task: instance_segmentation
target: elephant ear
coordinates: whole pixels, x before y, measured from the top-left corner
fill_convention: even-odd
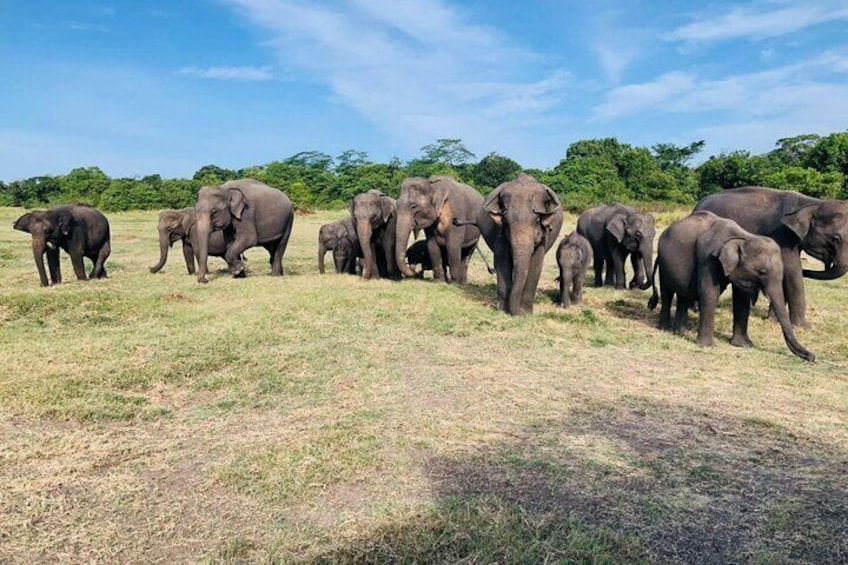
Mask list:
[[[73,228],[74,219],[70,211],[66,209],[60,212],[57,216],[57,226],[61,233],[66,236],[70,234]]]
[[[723,269],[725,276],[729,276],[740,264],[742,257],[742,247],[745,240],[741,238],[731,238],[726,241],[713,255],[718,257]]]
[[[396,203],[391,199],[385,196],[380,198],[380,204],[382,220],[387,223],[396,210]]]
[[[625,214],[615,214],[608,222],[606,226],[606,231],[610,233],[615,238],[618,243],[622,242],[626,228],[626,218]]]
[[[561,204],[559,198],[553,190],[546,186],[543,187],[545,191],[542,197],[542,202],[540,207],[534,207],[534,212],[541,216],[541,223],[544,227],[549,228],[553,221],[555,213],[561,209]]]
[[[244,193],[236,187],[229,190],[229,208],[231,213],[236,220],[241,220],[244,211],[247,205]]]
[[[24,232],[30,233],[30,225],[33,218],[33,214],[31,212],[20,216],[13,225],[13,229]]]
[[[503,215],[505,211],[502,205],[501,199],[500,197],[503,190],[503,184],[501,186],[492,191],[485,199],[483,205],[484,210],[489,213],[494,223],[498,226],[503,226]]]
[[[798,236],[802,240],[806,237],[808,232],[814,221],[815,215],[818,210],[818,204],[811,204],[801,207],[794,211],[786,214],[782,217],[781,222]]]
[[[432,177],[430,180],[430,185],[432,189],[432,194],[431,201],[437,216],[440,217],[441,215],[442,208],[445,204],[448,198],[449,191],[448,188],[448,180],[441,177]]]

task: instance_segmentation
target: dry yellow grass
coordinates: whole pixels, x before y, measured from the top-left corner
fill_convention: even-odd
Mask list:
[[[848,337],[842,326],[848,280],[807,283],[812,329],[799,331],[799,339],[819,357],[811,366],[789,354],[777,326],[753,315],[750,330],[756,350],[731,348],[729,295],[722,300],[716,348],[707,349],[655,329],[656,315],[645,308],[648,293],[587,288],[583,305],[564,311],[553,306],[555,259],[549,253],[533,317],[514,319],[493,311],[494,281],[475,257],[469,286],[463,288],[424,281],[369,281],[317,273],[317,227],[343,213],[324,212],[297,218],[282,279],[271,278],[264,249],[249,251],[249,278],[232,280],[213,258],[211,284],[201,287],[185,272],[178,249],[160,275],[146,272],[157,256],[155,212],[112,214],[113,248],[108,279],[39,289],[26,235],[8,228],[21,210],[0,208],[0,300],[0,562],[278,561],[285,562],[537,562],[547,558],[599,562],[824,562],[848,559],[844,530],[848,499],[843,480],[848,450]],[[661,228],[678,216],[668,212],[660,217]],[[65,279],[73,274],[64,256]],[[563,233],[575,226],[570,215]]]

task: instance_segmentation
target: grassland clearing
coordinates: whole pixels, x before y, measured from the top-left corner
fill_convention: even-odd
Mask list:
[[[554,306],[556,264],[549,253],[533,317],[511,318],[493,310],[494,279],[474,257],[466,288],[424,281],[368,281],[317,272],[317,227],[344,212],[324,212],[297,217],[284,265],[287,277],[272,278],[264,249],[248,251],[248,279],[232,280],[213,257],[209,285],[198,285],[175,253],[157,276],[147,270],[157,259],[156,212],[109,214],[113,236],[108,280],[76,282],[66,256],[62,257],[66,284],[40,289],[27,236],[8,228],[21,210],[0,211],[0,304],[0,561],[199,562],[537,562],[554,559],[601,563],[642,562],[835,562],[848,560],[848,490],[848,331],[848,279],[807,282],[810,330],[798,330],[799,340],[817,355],[817,364],[805,364],[787,351],[778,326],[762,319],[766,305],[759,303],[749,325],[756,349],[731,348],[730,293],[720,302],[716,347],[704,350],[693,343],[694,325],[684,338],[656,331],[657,313],[646,310],[648,293],[586,288],[584,304],[564,311]],[[684,212],[660,215],[659,230]]]

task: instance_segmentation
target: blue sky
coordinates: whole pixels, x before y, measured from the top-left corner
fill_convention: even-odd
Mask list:
[[[460,138],[479,158],[494,150],[529,167],[551,168],[563,157],[569,144],[580,139],[614,136],[635,146],[707,140],[705,155],[736,149],[765,152],[781,137],[848,129],[848,0],[774,0],[695,2],[659,0],[468,0],[147,0],[4,0],[0,10],[0,179],[11,180],[42,174],[62,174],[77,166],[99,165],[110,176],[189,176],[206,163],[237,168],[281,159],[303,150],[319,150],[334,156],[349,148],[366,151],[373,160],[416,158],[421,147],[439,138]]]

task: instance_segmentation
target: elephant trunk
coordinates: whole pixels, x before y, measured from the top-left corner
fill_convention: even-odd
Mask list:
[[[160,258],[158,263],[152,267],[150,267],[150,273],[158,273],[165,265],[168,257],[168,253],[170,245],[169,238],[166,230],[160,229],[159,232],[159,236]]]
[[[403,276],[410,278],[417,275],[406,263],[405,253],[408,246],[409,235],[412,230],[413,217],[411,211],[399,208],[397,221],[396,232],[395,261],[399,270]]]
[[[770,285],[763,290],[770,301],[783,333],[786,344],[793,354],[807,361],[813,362],[815,359],[815,355],[802,346],[797,340],[791,323],[788,316],[783,294],[782,285],[778,283]]]
[[[208,264],[207,266],[209,237],[211,230],[211,220],[208,213],[198,213],[195,226],[197,237],[197,260],[198,264],[197,279],[198,283],[207,283],[206,276],[208,270]]]
[[[835,261],[823,271],[809,270],[803,270],[803,277],[810,278],[816,280],[833,280],[845,275],[848,270],[848,244],[842,243],[843,248],[839,254]]]
[[[380,275],[374,272],[376,269],[376,260],[371,242],[373,231],[371,224],[368,218],[359,218],[355,219],[357,235],[359,241],[363,257],[363,263],[362,278],[367,279]]]
[[[642,249],[642,259],[646,276],[645,282],[640,285],[640,290],[646,290],[654,286],[653,249],[653,241],[645,241],[641,247]]]
[[[318,257],[318,265],[320,274],[325,274],[325,255],[327,251],[327,248],[324,243],[322,239],[319,238]]]
[[[560,305],[567,308],[570,304],[570,300],[568,284],[573,275],[571,268],[561,268],[560,271],[559,281],[560,297]]]
[[[534,239],[532,233],[529,228],[520,231],[512,230],[510,240],[512,255],[512,281],[507,304],[507,312],[514,315],[524,315],[532,313],[525,309],[522,304],[526,291],[531,264],[531,260],[534,252]]]
[[[659,262],[658,260],[654,265],[653,269],[650,276],[650,282],[652,290],[652,295],[649,300],[648,305],[649,310],[654,310],[658,304],[659,300],[659,296],[656,284],[656,273],[658,268]]]
[[[33,255],[40,279],[41,286],[50,286],[45,268],[43,255],[45,250],[45,242],[38,239],[33,239],[32,244],[32,249]]]

